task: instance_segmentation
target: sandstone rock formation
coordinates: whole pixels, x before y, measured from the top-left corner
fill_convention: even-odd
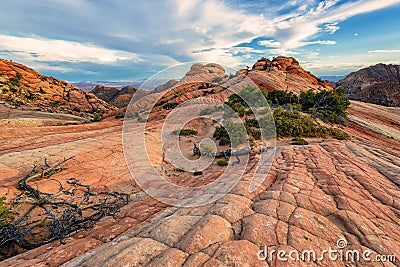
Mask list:
[[[52,176],[63,184],[66,178],[74,177],[98,191],[120,191],[131,195],[131,201],[116,216],[105,218],[92,229],[78,232],[67,238],[65,245],[57,241],[8,259],[0,263],[6,266],[229,266],[399,266],[399,262],[332,261],[327,257],[319,261],[279,261],[276,255],[263,261],[257,257],[261,249],[292,251],[315,250],[319,257],[324,249],[338,249],[337,241],[344,238],[348,243],[345,249],[371,251],[371,260],[378,254],[400,256],[400,199],[399,195],[400,173],[400,109],[352,101],[349,110],[349,124],[343,129],[352,136],[352,140],[311,139],[308,146],[292,146],[290,140],[279,140],[275,157],[269,172],[267,166],[257,166],[259,155],[253,156],[245,168],[245,175],[231,191],[216,202],[192,208],[171,207],[152,198],[142,191],[132,178],[125,163],[121,139],[122,121],[110,117],[98,123],[59,127],[18,127],[11,125],[0,125],[1,136],[0,141],[0,195],[12,196],[18,193],[16,182],[30,170],[36,160],[47,158],[52,161],[62,158],[74,157],[67,170]],[[216,83],[205,88],[202,79],[207,79],[211,85],[214,78],[226,78],[220,67],[195,65],[185,77],[190,83],[179,82],[163,96],[163,100],[171,103],[183,101],[215,90],[206,96],[224,99],[228,91]],[[294,60],[276,60],[270,70],[249,70],[257,77],[298,72],[299,78],[287,80],[291,86],[299,85],[297,92],[313,86],[324,89],[323,82],[318,85],[308,82],[312,79],[300,70]],[[159,130],[163,126],[165,111],[151,113],[155,118],[146,124],[146,138],[151,148],[150,161],[155,164],[162,162],[163,151],[159,141]],[[217,165],[200,176],[185,172],[166,177],[172,181],[187,186],[200,186],[215,180],[223,172]],[[264,174],[266,179],[257,190],[250,192],[249,187],[252,176],[256,170]],[[139,134],[144,124],[139,124],[129,129],[133,137]],[[161,97],[160,93],[145,96],[138,104],[144,107],[151,97]],[[58,190],[59,184],[48,180],[47,190]],[[240,86],[240,75],[231,80],[230,86]],[[132,139],[134,147],[144,140]],[[146,168],[137,171],[136,175],[146,173]],[[307,86],[301,87],[299,81],[306,82]],[[46,182],[37,180],[38,186]]]
[[[291,57],[283,57],[279,56],[271,60],[264,58],[257,61],[250,70],[241,70],[240,73],[245,73],[259,86],[268,90],[286,90],[298,93],[312,89],[319,90],[332,90],[332,86],[327,82],[306,71],[302,68],[297,60]]]
[[[356,72],[351,73],[341,80],[336,85],[337,87],[342,86],[346,88],[348,97],[352,99],[375,104],[397,107],[400,106],[400,65],[393,65],[377,64],[377,65],[362,69]]]
[[[6,60],[0,59],[0,99],[6,102],[8,106],[24,109],[37,110],[55,113],[73,114],[83,117],[91,117],[93,113],[106,113],[115,108],[99,99],[93,94],[85,92],[64,81],[49,77],[44,76],[32,69],[20,64]]]
[[[120,120],[110,119],[95,124],[59,127],[29,127],[21,128],[0,126],[2,131],[0,165],[1,195],[16,193],[15,183],[32,165],[36,159],[47,157],[51,159],[75,156],[74,163],[69,165],[68,171],[56,176],[60,181],[71,176],[91,185],[97,190],[118,190],[131,194],[132,201],[114,218],[105,218],[93,229],[72,235],[63,246],[57,241],[1,262],[5,266],[95,266],[299,266],[300,262],[281,262],[276,259],[261,261],[256,258],[260,248],[295,250],[312,249],[318,251],[337,248],[336,242],[340,237],[348,240],[348,249],[370,250],[373,256],[378,254],[399,256],[400,245],[400,203],[399,194],[400,152],[398,144],[400,137],[400,109],[386,108],[352,101],[350,112],[352,118],[347,131],[353,136],[351,141],[327,141],[306,146],[293,146],[286,143],[279,145],[273,166],[262,186],[255,192],[248,192],[248,186],[257,158],[252,159],[244,177],[230,193],[215,203],[195,208],[173,208],[160,203],[141,192],[132,179],[124,163],[120,136],[122,124]],[[393,266],[397,264],[384,263],[352,262],[353,266]],[[325,266],[345,266],[346,262],[324,260],[318,264]],[[186,182],[192,186],[206,183],[211,177],[203,179],[190,179]],[[375,130],[383,125],[392,133],[391,138]],[[149,126],[157,130],[163,121],[156,121]],[[358,121],[369,121],[367,127]]]

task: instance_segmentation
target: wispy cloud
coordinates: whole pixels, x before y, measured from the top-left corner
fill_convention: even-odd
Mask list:
[[[368,53],[400,53],[400,50],[370,50],[372,51],[368,51]]]
[[[104,48],[90,44],[85,44],[61,40],[48,39],[40,37],[20,37],[4,35],[0,35],[0,49],[11,49],[21,56],[25,57],[26,59],[35,58],[35,60],[54,61],[61,61],[84,62],[88,61],[92,62],[109,63],[125,60],[141,61],[140,57],[136,54],[127,52]]]
[[[318,0],[300,1],[296,0],[280,1],[209,0],[195,1],[168,0],[164,1],[127,1],[116,0],[100,1],[78,0],[45,0],[39,1],[20,0],[16,1],[4,1],[0,10],[0,35],[0,49],[9,51],[4,55],[29,62],[69,62],[68,66],[57,66],[61,70],[71,70],[73,62],[81,68],[83,64],[105,70],[104,65],[125,68],[130,64],[136,64],[138,71],[145,72],[157,71],[162,66],[188,61],[211,61],[237,67],[248,63],[248,59],[263,53],[267,55],[297,55],[315,59],[319,57],[318,46],[331,46],[337,43],[335,35],[343,26],[341,22],[353,16],[377,10],[400,3],[400,0],[387,0],[383,1],[371,0]],[[254,47],[246,45],[253,42]]]
[[[396,4],[400,3],[400,0],[389,0],[385,1],[367,0],[350,1],[340,4],[338,0],[327,0],[323,1],[320,1],[317,6],[307,9],[304,14],[291,17],[281,22],[277,23],[277,27],[280,31],[277,33],[276,40],[282,43],[283,47],[287,49],[293,49],[302,47],[305,42],[317,34],[324,31],[332,34],[340,29],[339,23],[353,16],[381,9]]]

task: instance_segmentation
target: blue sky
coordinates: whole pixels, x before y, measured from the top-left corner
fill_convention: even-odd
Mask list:
[[[71,81],[92,80],[123,80],[144,79],[167,67],[190,61],[202,61],[215,62],[239,69],[252,64],[259,58],[283,55],[297,57],[303,67],[318,75],[341,75],[377,63],[389,63],[400,64],[400,0],[311,0],[307,1],[293,0],[282,1],[274,0],[205,0],[201,1],[187,0],[146,1],[134,0],[45,0],[39,1],[19,0],[15,1],[4,1],[0,10],[0,57],[20,62],[34,68],[44,74]]]

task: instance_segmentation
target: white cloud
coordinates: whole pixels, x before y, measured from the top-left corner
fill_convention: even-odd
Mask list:
[[[115,62],[125,60],[141,61],[140,57],[136,54],[104,48],[90,44],[85,44],[61,40],[52,40],[39,37],[20,37],[4,35],[0,35],[0,49],[13,51],[21,56],[37,60],[48,61],[61,61],[84,62],[112,63]]]
[[[281,46],[281,43],[274,40],[263,40],[258,42],[258,45],[268,47],[273,47],[277,48]]]
[[[370,50],[372,51],[368,51],[368,53],[400,53],[400,50]]]
[[[318,41],[303,42],[304,45],[333,45],[337,44],[337,42],[332,40],[316,40]]]
[[[339,23],[352,16],[384,8],[395,4],[400,3],[400,0],[389,0],[385,1],[367,0],[361,0],[349,2],[341,4],[336,0],[326,0],[321,2],[315,7],[309,8],[304,14],[295,16],[284,21],[280,22],[276,25],[279,30],[276,37],[277,41],[281,42],[283,47],[281,48],[292,49],[302,47],[306,41],[319,33],[325,31],[334,34],[339,28],[340,30]]]
[[[335,40],[315,40],[320,33],[334,33],[341,28],[339,23],[352,16],[384,8],[400,2],[400,0],[354,0],[350,2],[334,0],[312,0],[306,1],[290,0],[274,5],[273,1],[245,3],[234,5],[225,0],[184,1],[180,0],[152,1],[130,1],[116,0],[100,1],[78,0],[45,0],[39,1],[19,0],[3,2],[0,12],[0,24],[5,35],[0,35],[0,49],[20,51],[11,53],[32,62],[36,60],[49,61],[92,62],[112,65],[122,61],[139,62],[146,66],[161,66],[187,61],[212,61],[236,67],[252,56],[262,53],[273,55],[303,55],[310,58],[318,58],[317,52],[311,51],[307,54],[299,48],[311,45],[335,45]],[[263,49],[254,49],[240,44],[252,42],[255,38],[268,39],[257,42]],[[12,37],[11,33],[23,36],[32,33],[38,35],[31,37]],[[258,6],[255,10],[246,9],[246,6]],[[64,41],[58,39],[66,39],[74,41]],[[52,39],[37,36],[51,37]]]
[[[324,31],[331,33],[329,34],[333,34],[337,31],[340,30],[340,26],[339,28],[338,23],[327,23],[329,24],[325,24],[324,27]]]

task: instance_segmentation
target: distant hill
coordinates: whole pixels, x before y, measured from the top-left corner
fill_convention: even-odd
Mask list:
[[[118,89],[122,88],[126,86],[131,86],[135,88],[139,88],[145,81],[146,80],[134,80],[132,81],[88,81],[72,82],[73,85],[85,91],[89,92],[93,90],[97,85],[99,85],[107,87],[113,87]]]
[[[114,87],[110,87],[99,85],[97,85],[91,92],[99,98],[116,107],[121,108],[126,106],[130,103],[129,102],[133,96],[137,91],[137,89],[131,86],[126,86],[121,89],[120,90]]]
[[[336,84],[337,87],[342,86],[346,88],[348,97],[351,99],[380,105],[396,107],[400,106],[400,65],[393,65],[377,64],[377,65],[362,69],[356,72],[352,72]]]
[[[320,78],[327,81],[336,83],[337,82],[342,79],[346,77],[345,75],[341,75],[339,76],[320,76]]]
[[[42,75],[30,68],[18,63],[0,59],[0,99],[4,105],[11,107],[19,107],[19,109],[35,110],[40,111],[55,113],[73,114],[82,117],[91,117],[95,113],[107,113],[115,108],[95,96],[94,94],[88,93],[64,81]]]

